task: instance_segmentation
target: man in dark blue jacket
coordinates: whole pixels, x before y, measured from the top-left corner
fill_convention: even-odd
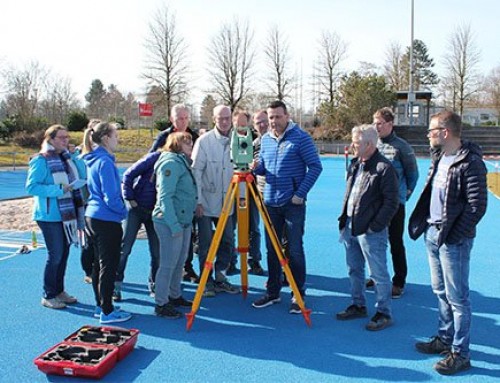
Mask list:
[[[346,260],[351,286],[352,304],[336,315],[338,320],[347,320],[366,317],[367,313],[365,291],[365,264],[368,264],[371,279],[375,281],[376,307],[377,311],[366,326],[367,330],[374,331],[381,330],[392,324],[391,299],[391,282],[387,268],[386,257],[387,259],[388,227],[398,207],[398,180],[396,172],[390,161],[380,154],[377,148],[377,130],[371,125],[361,125],[352,129],[352,146],[354,153],[354,157],[348,170],[347,186],[341,215],[339,219],[339,227],[341,235],[341,241],[344,245],[346,250]]]
[[[476,226],[486,212],[487,200],[486,168],[482,159],[482,152],[476,144],[461,141],[461,117],[451,111],[444,111],[431,116],[428,136],[432,152],[432,160],[426,184],[409,221],[409,234],[412,239],[416,239],[424,233],[430,268],[432,288],[438,299],[439,319],[438,333],[428,342],[420,342],[415,345],[418,351],[427,354],[446,354],[445,358],[435,364],[434,369],[441,374],[450,375],[470,368],[470,325],[472,316],[469,295],[469,281],[470,255],[476,233]]]

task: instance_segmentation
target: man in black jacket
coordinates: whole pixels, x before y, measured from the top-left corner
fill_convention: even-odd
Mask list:
[[[387,267],[388,225],[399,207],[399,185],[396,171],[390,162],[377,149],[377,131],[373,125],[363,125],[353,128],[352,133],[352,146],[355,157],[352,161],[348,171],[347,187],[339,226],[341,233],[341,239],[346,249],[346,260],[351,286],[352,304],[343,311],[339,312],[336,317],[340,320],[348,320],[367,316],[365,289],[365,263],[369,263],[370,277],[375,283],[376,305],[377,311],[366,326],[367,330],[375,331],[384,329],[392,323],[391,302],[392,284]]]
[[[444,111],[431,117],[428,135],[432,152],[432,160],[426,184],[409,221],[409,234],[412,239],[416,239],[424,232],[430,268],[432,288],[438,299],[439,319],[438,334],[428,342],[420,342],[415,345],[419,353],[436,354],[447,353],[446,357],[434,365],[437,372],[448,375],[470,368],[470,324],[472,315],[469,297],[469,274],[470,254],[476,232],[476,226],[485,213],[487,204],[486,168],[482,159],[482,152],[476,144],[461,141],[461,117],[452,112]]]

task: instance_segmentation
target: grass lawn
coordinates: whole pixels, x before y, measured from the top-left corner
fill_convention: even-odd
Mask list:
[[[134,162],[147,152],[158,132],[158,130],[142,129],[119,130],[119,147],[116,154],[117,162],[123,163]],[[26,166],[31,156],[39,151],[39,147],[33,148],[28,148],[22,147],[12,144],[0,144],[0,166]],[[71,138],[70,142],[76,145],[81,145],[83,137],[83,132],[69,132]]]
[[[487,178],[488,187],[492,193],[493,193],[498,197],[496,198],[500,198],[500,173],[496,172],[491,172],[493,173],[488,173]]]

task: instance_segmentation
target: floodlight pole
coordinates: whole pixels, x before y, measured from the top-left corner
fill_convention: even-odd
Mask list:
[[[415,96],[413,84],[414,66],[414,59],[413,55],[414,47],[414,0],[411,0],[411,34],[410,57],[409,82],[408,103],[409,119],[409,123],[410,129],[413,125],[413,105],[415,101]]]

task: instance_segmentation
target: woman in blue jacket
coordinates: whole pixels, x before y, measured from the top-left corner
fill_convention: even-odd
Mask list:
[[[155,166],[157,197],[156,204],[152,212],[154,226],[160,242],[160,258],[159,267],[156,275],[155,304],[155,314],[159,316],[174,319],[180,318],[182,314],[175,307],[190,307],[192,303],[182,297],[181,282],[184,264],[187,257],[191,239],[191,230],[193,217],[197,202],[197,190],[196,183],[187,158],[190,157],[193,145],[191,135],[185,132],[177,132],[169,135],[167,141]]]
[[[33,218],[41,229],[45,242],[48,256],[44,271],[43,294],[41,304],[46,307],[54,309],[66,308],[66,304],[76,303],[77,299],[67,293],[64,289],[64,280],[70,245],[79,243],[78,230],[84,229],[84,203],[80,189],[74,189],[74,182],[82,178],[84,170],[84,165],[68,152],[69,136],[67,129],[61,125],[53,125],[46,130],[40,153],[30,160],[26,186],[27,192],[34,196]]]
[[[118,144],[118,134],[116,125],[106,122],[99,122],[96,126],[87,128],[84,134],[83,149],[83,158],[87,168],[89,198],[85,212],[86,222],[94,247],[95,256],[93,266],[92,283],[97,306],[94,316],[99,316],[101,324],[127,321],[132,315],[114,308],[112,298],[116,273],[120,258],[121,242],[123,233],[121,223],[126,216],[126,209],[121,195],[120,184],[120,178],[113,153]]]

